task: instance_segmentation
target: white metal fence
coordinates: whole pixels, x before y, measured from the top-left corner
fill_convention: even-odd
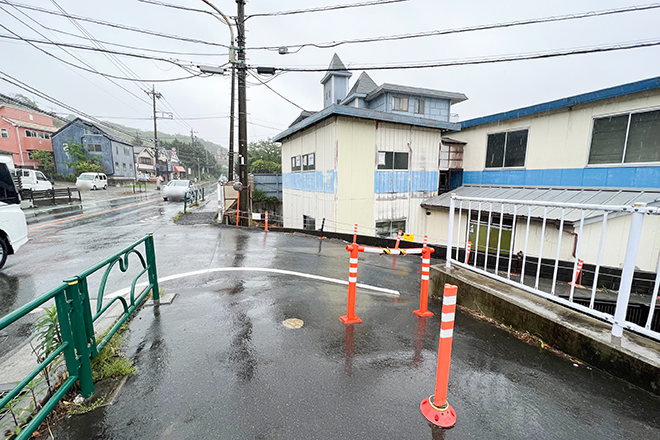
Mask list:
[[[660,257],[654,243],[660,242],[660,209],[641,203],[630,206],[596,205],[520,200],[502,200],[452,195],[450,202],[446,266],[457,265],[520,288],[550,300],[612,323],[612,335],[620,337],[624,328],[643,334],[660,341],[660,311],[656,310],[660,277]],[[655,272],[636,271],[637,257],[655,260]],[[644,255],[640,255],[640,243],[645,220],[649,222],[644,230],[651,231],[652,237],[646,237],[643,249]],[[604,265],[604,254],[612,261],[616,261],[617,250],[624,246],[620,253],[620,264]],[[581,285],[580,275],[585,275],[587,287]],[[572,242],[572,249],[567,244],[567,235]]]

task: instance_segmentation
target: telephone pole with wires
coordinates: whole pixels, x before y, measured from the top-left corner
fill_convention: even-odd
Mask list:
[[[247,131],[247,111],[246,80],[247,72],[245,46],[245,0],[236,0],[237,4],[237,17],[236,22],[237,26],[238,64],[237,62],[238,74],[238,111],[239,123],[238,127],[239,155],[239,179],[242,185],[239,209],[241,213],[246,215],[241,216],[241,225],[245,226],[249,226],[249,219],[247,214],[249,209],[249,204],[248,171],[247,158],[248,154]]]
[[[155,158],[156,180],[156,190],[160,190],[159,162],[158,140],[157,129],[157,120],[156,99],[161,99],[163,95],[155,90],[155,85],[152,85],[152,91],[146,90],[145,91],[148,95],[152,97],[153,103],[153,111],[154,133],[154,146]]]

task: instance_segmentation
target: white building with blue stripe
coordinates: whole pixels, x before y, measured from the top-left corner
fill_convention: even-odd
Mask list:
[[[396,237],[398,229],[418,236],[424,232],[425,212],[420,205],[422,201],[438,194],[438,189],[460,186],[460,170],[454,170],[462,152],[462,142],[443,138],[443,134],[452,133],[460,129],[459,124],[450,121],[451,105],[467,100],[465,94],[389,84],[378,85],[364,72],[349,90],[349,80],[351,75],[336,54],[322,80],[324,109],[317,112],[303,112],[288,129],[277,135],[273,140],[282,143],[283,213],[285,227],[317,229],[325,218],[325,231],[352,233],[354,224],[358,223],[358,234]]]

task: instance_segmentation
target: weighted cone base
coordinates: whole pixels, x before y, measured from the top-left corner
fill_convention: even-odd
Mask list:
[[[428,310],[423,312],[420,310],[414,310],[413,313],[420,317],[429,317],[434,316],[434,314]]]
[[[450,428],[454,426],[457,419],[455,411],[448,403],[443,407],[437,407],[431,402],[432,396],[423,400],[420,405],[420,409],[425,418],[434,425],[444,428]]]
[[[349,319],[350,318],[346,315],[339,317],[339,319],[345,324],[350,324],[361,323],[362,321],[359,317],[355,316],[354,317]]]

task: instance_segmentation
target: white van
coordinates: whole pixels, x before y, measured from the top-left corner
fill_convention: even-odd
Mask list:
[[[23,189],[30,189],[36,191],[46,190],[50,190],[54,187],[52,184],[41,171],[30,169],[17,169],[18,176],[20,177],[21,185]]]
[[[85,172],[78,177],[76,181],[76,187],[79,191],[86,190],[94,190],[101,189],[106,190],[108,186],[107,176],[103,173]]]
[[[26,217],[20,207],[20,197],[16,188],[7,162],[0,161],[0,269],[4,266],[8,255],[14,254],[20,247],[28,241]]]

